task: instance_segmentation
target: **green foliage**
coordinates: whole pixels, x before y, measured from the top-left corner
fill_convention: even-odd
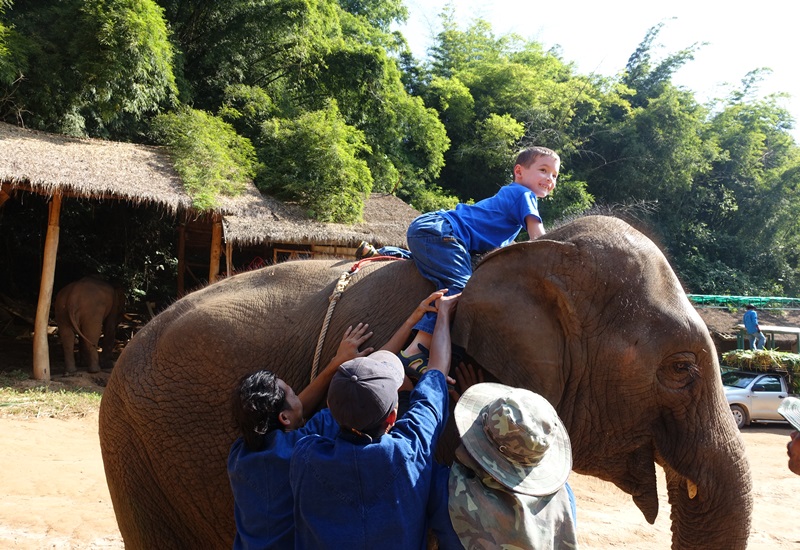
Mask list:
[[[153,121],[152,129],[156,140],[169,147],[176,170],[180,175],[195,207],[202,210],[213,208],[218,204],[218,195],[236,196],[243,191],[247,182],[252,180],[258,167],[254,147],[248,139],[238,135],[230,125],[219,118],[202,111],[188,108],[183,108],[176,112],[159,115]]]
[[[274,118],[263,123],[259,146],[259,156],[265,167],[256,182],[259,188],[283,198],[297,201],[317,220],[344,223],[355,223],[361,220],[364,199],[372,190],[372,177],[366,162],[362,157],[371,152],[362,132],[347,125],[334,100],[324,109],[306,113],[292,120]]]
[[[111,126],[129,117],[137,118],[156,110],[177,91],[172,70],[173,52],[161,8],[152,0],[46,0],[41,2],[20,2],[9,9],[6,17],[21,40],[13,42],[16,51],[11,54],[25,59],[17,65],[25,69],[24,78],[17,86],[0,91],[0,97],[6,97],[6,118],[13,116],[27,121],[27,125],[79,135],[88,133],[103,134]]]
[[[398,192],[408,197],[435,181],[444,165],[444,153],[450,144],[446,131],[435,110],[426,107],[421,98],[410,96],[405,89],[396,61],[388,56],[383,41],[351,18],[343,16],[342,21],[346,39],[336,45],[325,57],[325,68],[304,84],[314,94],[313,109],[320,109],[331,98],[335,99],[345,121],[362,132],[371,151],[366,157],[377,191]]]
[[[0,18],[0,86],[7,86],[12,87],[15,82],[23,71],[24,63],[24,55],[23,42],[19,36],[12,27],[8,26]],[[4,17],[4,13],[11,5],[11,0],[0,0],[0,17]]]
[[[341,34],[339,17],[341,10],[334,0],[278,0],[266,2],[256,2],[236,0],[217,0],[213,2],[187,2],[180,0],[160,0],[173,31],[181,54],[177,71],[186,76],[181,81],[181,101],[212,112],[217,111],[227,86],[239,84],[262,87],[274,98],[286,94],[287,106],[293,106],[300,92],[295,85],[307,77],[312,77],[322,67],[322,58]]]
[[[590,209],[594,204],[594,198],[587,190],[587,182],[571,180],[568,176],[559,179],[554,192],[547,198],[540,200],[541,209],[544,222],[546,226],[551,226],[558,220],[576,217]]]
[[[441,210],[449,210],[454,209],[459,202],[457,197],[445,194],[441,189],[435,188],[426,188],[419,191],[414,197],[411,203],[414,208],[421,212],[431,212]]]

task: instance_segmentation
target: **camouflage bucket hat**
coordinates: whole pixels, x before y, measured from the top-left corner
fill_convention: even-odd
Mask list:
[[[777,411],[795,428],[793,429],[800,431],[800,399],[792,397],[786,397],[782,402]]]
[[[470,454],[491,476],[504,486],[516,492],[534,496],[542,496],[554,493],[567,481],[572,465],[571,447],[567,431],[551,404],[543,397],[528,390],[492,383],[481,383],[469,387],[456,404],[454,415],[457,427],[463,443]]]

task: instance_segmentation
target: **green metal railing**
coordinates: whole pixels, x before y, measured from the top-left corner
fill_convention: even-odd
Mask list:
[[[748,304],[752,304],[758,308],[772,308],[777,309],[800,308],[800,298],[776,297],[760,297],[720,295],[710,295],[686,294],[690,301],[696,305],[723,307],[743,307]]]

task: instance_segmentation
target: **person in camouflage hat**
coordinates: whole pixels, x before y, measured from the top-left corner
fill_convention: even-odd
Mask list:
[[[465,549],[525,548],[546,549],[577,548],[574,495],[566,482],[572,466],[571,447],[566,430],[554,409],[546,399],[530,391],[492,383],[482,383],[470,387],[456,404],[454,415],[462,443],[456,452],[456,461],[451,468],[448,483],[448,509],[453,528]]]

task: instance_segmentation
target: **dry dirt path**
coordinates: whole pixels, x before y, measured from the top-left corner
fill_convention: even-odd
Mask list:
[[[97,435],[97,414],[81,419],[60,420],[48,418],[27,420],[0,417],[0,548],[33,550],[54,549],[123,549],[105,482]],[[800,477],[790,473],[786,467],[785,445],[788,440],[789,425],[771,425],[745,429],[744,437],[754,476],[755,500],[753,527],[749,548],[755,550],[800,548],[800,524],[794,511],[800,501]],[[663,475],[659,476],[661,510],[655,525],[648,525],[629,497],[610,484],[574,473],[569,479],[578,499],[579,540],[582,548],[668,549],[670,545],[669,518]]]

